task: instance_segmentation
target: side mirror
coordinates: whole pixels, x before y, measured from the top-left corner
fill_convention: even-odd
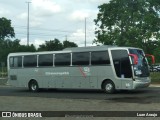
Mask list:
[[[151,57],[152,61],[152,65],[153,64],[155,63],[155,59],[154,55],[146,54],[144,55],[147,57]]]
[[[129,54],[129,56],[133,57],[133,62],[136,66],[138,63],[138,56],[135,54]]]

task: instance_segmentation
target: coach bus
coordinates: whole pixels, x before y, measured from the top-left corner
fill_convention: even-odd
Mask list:
[[[67,48],[61,51],[56,51],[34,52],[12,53],[8,54],[8,84],[18,87],[25,87],[29,88],[29,90],[33,92],[37,92],[41,88],[60,88],[81,89],[101,89],[108,93],[113,93],[117,90],[132,90],[140,88],[148,87],[151,81],[149,75],[149,70],[147,58],[142,49],[130,47],[125,47],[103,46],[96,46],[94,47],[87,47]],[[154,56],[146,54],[147,56],[151,56],[154,63]]]

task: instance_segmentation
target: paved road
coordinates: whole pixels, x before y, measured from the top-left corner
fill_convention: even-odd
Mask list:
[[[132,91],[122,91],[115,94],[106,94],[103,92],[99,90],[82,90],[60,89],[56,90],[52,89],[48,90],[44,89],[37,93],[32,93],[27,90],[29,89],[23,88],[18,88],[1,85],[0,88],[0,110],[3,111],[160,111],[159,104],[160,106],[160,87],[150,87],[142,90]],[[118,120],[129,120],[127,119],[133,120],[137,119],[138,120],[149,120],[152,118],[141,118],[143,117],[131,118],[124,117],[122,118],[118,118]],[[86,118],[87,120],[97,120],[97,118]],[[74,116],[72,119],[70,118],[63,118],[69,120],[74,120]],[[99,118],[99,120],[106,120],[106,118],[101,117],[103,118]],[[111,120],[117,120],[117,118],[108,118]],[[56,120],[60,120],[60,118],[55,118],[53,119]],[[160,118],[155,118],[153,119],[157,120]],[[25,118],[25,120],[30,120],[27,118]],[[53,118],[46,118],[52,120]],[[41,118],[45,120],[47,119],[45,118]],[[81,118],[84,120],[85,118]],[[17,120],[17,118],[14,119]]]
[[[29,92],[28,89],[24,88],[18,88],[7,86],[0,86],[0,96],[12,96],[16,97],[17,96],[28,97],[32,97],[49,98],[68,99],[81,99],[104,100],[109,100],[112,102],[116,102],[135,103],[141,103],[145,104],[150,103],[160,103],[160,87],[151,87],[144,89],[133,91],[120,91],[115,94],[105,94],[103,91],[99,90],[86,90],[60,89],[54,90],[56,89],[51,89],[47,90],[47,89],[40,90],[40,92],[36,93]]]

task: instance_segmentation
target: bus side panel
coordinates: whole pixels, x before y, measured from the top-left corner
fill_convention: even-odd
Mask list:
[[[95,75],[95,76],[97,79],[97,88],[100,89],[101,89],[102,82],[105,80],[110,80],[114,82],[115,86],[116,89],[120,89],[121,87],[121,80],[115,78],[115,73],[114,75],[113,70],[111,66],[112,65],[107,65],[105,66],[92,66],[91,69],[91,76]],[[93,82],[96,83],[96,80]]]
[[[9,69],[8,74],[8,84],[14,86],[18,87],[19,86],[17,76],[17,70],[15,69]]]
[[[84,72],[84,71],[83,67],[79,66],[75,66],[77,67],[69,67],[67,70],[67,71],[69,74],[68,80],[67,80],[70,84],[72,89],[73,88],[82,88],[89,89],[90,88],[89,81],[89,77],[91,76],[87,76]]]
[[[18,75],[18,81],[20,85],[20,87],[28,87],[28,84],[30,80],[36,80],[39,86],[39,88],[42,88],[43,87],[43,83],[41,78],[42,76],[39,72],[37,68],[28,68],[22,69],[24,68],[20,69],[19,68]]]
[[[35,71],[35,78],[38,83],[39,87],[42,88],[53,88],[51,87],[55,88],[55,81],[52,81],[52,76],[48,74],[45,74],[47,73],[45,72],[50,73],[51,68],[36,68]]]

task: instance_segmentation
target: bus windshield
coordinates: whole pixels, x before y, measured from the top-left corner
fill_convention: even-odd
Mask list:
[[[135,76],[142,77],[149,77],[149,71],[148,62],[145,56],[143,51],[139,49],[129,49],[130,54],[136,54],[138,57],[138,64],[134,65],[134,72]]]

